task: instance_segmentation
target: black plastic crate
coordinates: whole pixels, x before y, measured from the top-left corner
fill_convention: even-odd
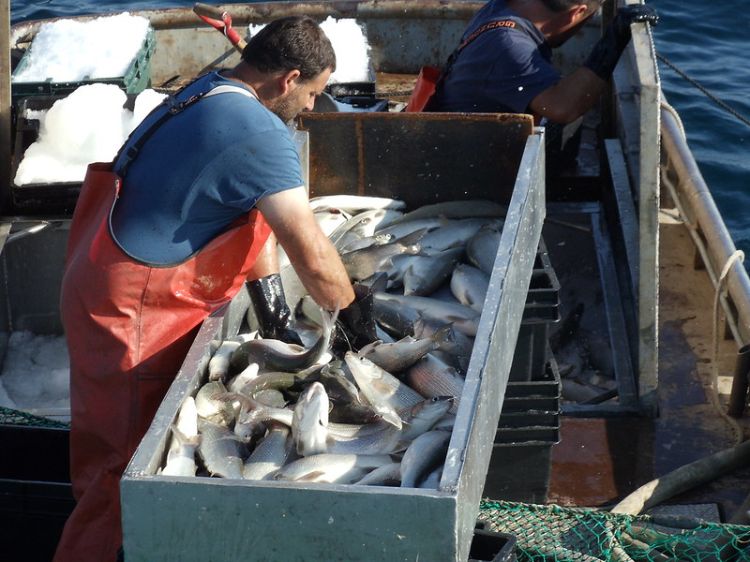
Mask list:
[[[151,85],[151,61],[155,45],[155,35],[153,29],[149,29],[141,48],[135,56],[123,75],[103,78],[91,79],[86,78],[80,81],[64,82],[54,82],[50,79],[44,81],[26,82],[15,82],[11,79],[12,98],[14,102],[26,97],[37,96],[65,95],[69,94],[79,87],[85,85],[99,83],[109,83],[117,85],[126,92],[137,94]],[[12,73],[15,77],[29,62],[25,53]]]
[[[0,543],[2,547],[2,560],[25,562],[49,562],[52,558],[64,525],[75,504],[69,479],[69,431],[65,429],[1,424],[0,429],[0,439],[4,448],[3,461],[0,465]]]
[[[503,407],[493,445],[493,449],[484,490],[484,495],[490,498],[531,503],[545,503],[549,486],[551,449],[560,439],[560,408],[561,382],[558,366],[552,354],[548,352],[549,357],[540,375],[534,381],[508,382]],[[547,409],[538,409],[539,404],[551,406]]]
[[[549,357],[548,349],[549,329],[549,321],[540,321],[542,322],[522,320],[518,335],[509,377],[509,381],[531,381],[533,374],[541,373]]]
[[[552,266],[543,240],[541,239],[536,257],[521,323],[510,373],[509,381],[530,381],[535,374],[541,374],[549,357],[549,338],[550,324],[560,320],[559,300],[560,284]]]
[[[555,424],[498,428],[496,432],[494,443],[496,445],[508,445],[525,444],[528,442],[542,442],[557,443],[560,439],[560,424]]]
[[[537,410],[531,409],[519,412],[506,412],[504,407],[499,420],[498,430],[509,428],[517,428],[542,426],[555,427],[559,426],[560,410]]]
[[[532,395],[525,397],[510,397],[506,396],[503,403],[503,414],[517,412],[525,412],[529,410],[556,411],[560,412],[560,396],[554,397],[536,396]]]
[[[557,441],[530,441],[522,443],[494,443],[493,449],[484,489],[483,496],[493,499],[529,503],[542,504],[546,503],[550,478],[550,461],[552,447]]]
[[[489,531],[485,528],[478,527],[474,532],[474,536],[471,544],[468,562],[516,562],[516,538],[513,534]]]
[[[41,95],[20,99],[15,106],[15,136],[14,141],[11,179],[12,183],[12,199],[16,212],[22,212],[30,214],[72,214],[82,185],[82,181],[46,183],[30,183],[19,186],[15,184],[15,176],[19,165],[27,149],[38,138],[40,126],[40,120],[26,117],[28,111],[45,111],[50,109],[55,102],[65,98],[66,95]],[[137,94],[128,94],[124,107],[132,111]]]

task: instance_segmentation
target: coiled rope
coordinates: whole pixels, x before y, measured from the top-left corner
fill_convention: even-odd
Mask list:
[[[692,78],[674,64],[663,55],[657,53],[657,58],[688,82],[699,90],[708,98],[720,107],[732,115],[737,119],[750,127],[750,120],[741,114],[706,88],[696,80]]]

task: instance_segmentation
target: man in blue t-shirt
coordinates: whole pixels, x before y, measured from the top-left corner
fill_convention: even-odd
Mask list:
[[[233,221],[255,207],[260,210],[289,257],[314,300],[329,310],[351,303],[353,294],[338,257],[314,221],[307,202],[298,153],[287,125],[302,109],[312,110],[315,99],[323,90],[336,62],[331,50],[331,64],[319,74],[287,74],[281,49],[271,50],[260,41],[268,32],[261,31],[243,52],[243,62],[228,72],[211,72],[197,79],[176,95],[177,103],[206,94],[203,99],[161,124],[151,135],[134,160],[129,155],[139,136],[169,110],[164,105],[149,115],[126,143],[115,162],[115,173],[127,173],[124,190],[111,214],[111,235],[124,252],[140,262],[161,266],[180,264],[229,227]],[[289,329],[291,312],[286,305],[276,263],[275,240],[271,239],[254,267],[248,287],[263,336],[301,343],[295,333]],[[290,70],[301,61],[291,59]],[[233,90],[213,95],[230,86]]]
[[[113,164],[90,164],[71,224],[61,294],[61,315],[69,350],[71,369],[71,478],[77,505],[66,523],[54,562],[114,561],[122,541],[118,481],[182,363],[204,319],[230,301],[246,282],[264,337],[293,340],[275,258],[275,243],[267,243],[271,230],[282,245],[306,289],[320,306],[330,311],[339,310],[340,329],[355,349],[375,339],[371,293],[352,285],[336,250],[316,222],[308,201],[295,145],[285,123],[312,106],[335,68],[335,56],[329,40],[314,20],[299,16],[272,21],[249,41],[240,64],[227,72],[203,75],[153,111],[132,134]]]
[[[605,0],[490,0],[474,17],[444,69],[434,95],[426,108],[430,111],[531,113],[538,122],[546,118],[548,148],[560,140],[561,126],[573,122],[594,106],[630,38],[630,24],[636,22],[656,23],[658,19],[654,10],[644,5],[630,5],[620,10],[583,65],[568,76],[562,77],[551,63],[552,48],[560,46],[577,32],[580,28],[599,8]]]

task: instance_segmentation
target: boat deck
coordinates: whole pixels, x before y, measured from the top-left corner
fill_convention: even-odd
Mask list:
[[[735,445],[736,434],[730,423],[719,413],[726,411],[737,348],[733,340],[724,338],[723,324],[720,330],[717,395],[712,386],[713,372],[712,349],[714,289],[705,271],[695,267],[695,248],[686,229],[671,208],[662,208],[660,219],[660,240],[659,389],[658,393],[659,415],[654,419],[633,416],[585,418],[563,416],[561,423],[561,442],[553,447],[549,502],[569,506],[601,507],[611,505],[646,482],[686,464]],[[731,517],[750,491],[747,486],[750,470],[748,466],[669,500],[669,504],[707,504],[719,510],[711,510],[725,522]],[[747,415],[737,421],[745,436],[750,425]],[[556,256],[552,245],[550,250],[553,267]],[[558,272],[564,287],[564,272]]]

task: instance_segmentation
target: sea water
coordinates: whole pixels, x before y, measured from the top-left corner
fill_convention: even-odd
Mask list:
[[[750,25],[750,14],[747,10],[747,0],[723,0],[716,2],[701,0],[648,0],[660,12],[661,22],[654,30],[657,51],[714,94],[746,117],[750,119],[750,98],[746,93],[750,80],[750,35],[746,32]],[[679,112],[685,125],[690,146],[736,244],[750,255],[750,137],[750,127],[717,105],[669,67],[659,62],[662,85],[666,98]],[[11,0],[11,18],[14,23],[22,20],[139,9],[192,6],[193,1],[177,0],[146,1],[88,0]]]

